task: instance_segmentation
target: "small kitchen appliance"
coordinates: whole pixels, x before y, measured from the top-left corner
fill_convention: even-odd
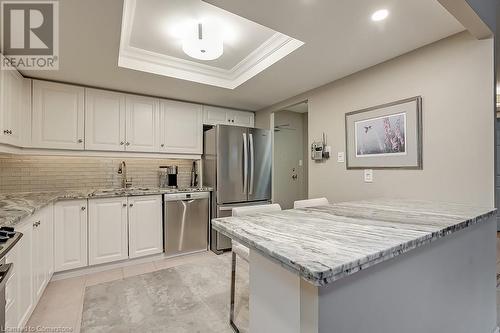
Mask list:
[[[159,175],[159,186],[163,188],[176,188],[178,187],[177,183],[178,167],[175,165],[171,166],[160,166]]]

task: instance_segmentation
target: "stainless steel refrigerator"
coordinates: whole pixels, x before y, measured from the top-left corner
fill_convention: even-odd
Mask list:
[[[209,186],[214,188],[212,204],[212,218],[232,216],[232,207],[265,204],[271,201],[271,177],[272,149],[271,134],[269,130],[223,125],[219,125],[204,132],[203,177],[204,186]],[[231,248],[231,240],[211,228],[210,233],[210,247],[213,252],[218,253]]]

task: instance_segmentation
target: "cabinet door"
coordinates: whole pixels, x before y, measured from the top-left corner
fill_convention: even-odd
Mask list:
[[[16,231],[23,233],[23,236],[16,245],[16,254],[17,264],[15,268],[16,273],[18,276],[18,286],[16,299],[18,310],[18,327],[21,327],[25,325],[28,319],[34,304],[33,282],[32,257],[32,233],[33,229],[32,220],[30,220],[16,228]]]
[[[128,258],[127,211],[127,199],[123,197],[113,198],[89,199],[89,265],[99,264],[121,260]]]
[[[23,112],[23,78],[13,66],[8,69],[2,68],[0,72],[0,137],[1,142],[13,145],[19,145],[21,138],[21,116]]]
[[[232,125],[247,127],[254,127],[254,113],[252,112],[238,111],[232,111],[231,113]]]
[[[159,99],[138,96],[126,95],[126,150],[129,151],[152,152],[157,151],[158,131],[158,115]]]
[[[49,282],[54,272],[54,209],[53,205],[49,205],[43,210],[44,214],[44,243],[46,244],[45,248],[46,252],[46,259],[47,257],[45,270],[47,277],[47,282]]]
[[[3,117],[3,123],[4,125],[2,131],[3,142],[14,145],[19,145],[21,137],[20,119],[23,111],[22,95],[23,93],[23,77],[14,69],[10,70],[5,70],[5,77],[4,86],[6,97],[6,103],[2,111]]]
[[[93,89],[85,89],[85,148],[88,150],[104,150],[119,151],[125,149],[125,94]]]
[[[139,257],[163,252],[163,241],[162,204],[162,198],[160,194],[154,196],[132,197],[128,198],[129,208],[129,246],[130,258]]]
[[[191,154],[202,154],[202,136],[203,132],[202,113],[201,105],[172,101],[164,100],[160,102],[160,151],[168,153]]]
[[[39,148],[67,149],[80,150],[84,150],[84,88],[70,85],[35,80],[33,83],[33,115],[32,134],[33,146]]]
[[[209,125],[226,124],[230,124],[230,120],[227,113],[228,109],[210,106],[203,106],[203,123]]]
[[[82,267],[87,266],[87,200],[70,200],[68,201],[60,201],[55,204],[54,209],[54,270],[57,272]]]
[[[11,269],[12,271],[11,275],[7,281],[5,285],[5,327],[10,329],[18,327],[19,319],[18,302],[17,297],[19,281],[18,276],[18,266],[19,262],[17,258],[17,251],[18,247],[17,244],[7,253],[6,258],[6,263],[14,264]]]
[[[48,260],[47,255],[46,246],[47,246],[45,237],[46,223],[43,213],[40,212],[33,216],[32,245],[32,256],[33,260],[32,262],[34,293],[35,304],[41,296],[45,287],[47,280],[46,268]]]

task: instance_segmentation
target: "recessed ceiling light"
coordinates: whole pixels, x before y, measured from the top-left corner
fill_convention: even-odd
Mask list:
[[[376,11],[372,14],[371,19],[374,21],[381,21],[387,18],[389,14],[389,11],[386,9],[381,9]]]

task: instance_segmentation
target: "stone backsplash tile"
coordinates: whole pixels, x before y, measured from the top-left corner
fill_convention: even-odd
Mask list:
[[[72,190],[101,188],[120,187],[122,178],[117,172],[120,164],[123,159],[127,165],[128,178],[132,178],[133,186],[155,187],[159,185],[158,170],[161,165],[178,165],[178,183],[180,187],[189,186],[191,169],[193,160],[183,159],[115,158],[91,157],[53,156],[28,156],[22,155],[0,154],[0,193],[14,192],[58,190]]]

